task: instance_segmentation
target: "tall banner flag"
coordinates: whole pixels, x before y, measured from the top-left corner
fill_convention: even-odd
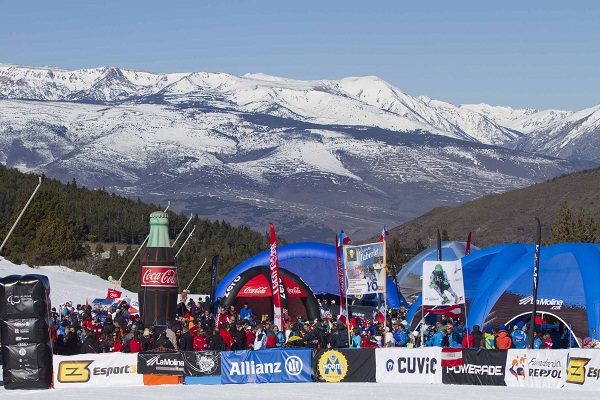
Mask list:
[[[469,232],[465,248],[465,256],[469,255],[470,254],[471,242],[472,233],[470,232]]]
[[[211,280],[210,295],[210,299],[213,303],[215,301],[217,282],[216,284],[217,279],[218,265],[219,255],[215,255],[212,260],[211,271]]]
[[[533,279],[532,302],[533,305],[531,319],[533,328],[530,333],[528,343],[528,348],[533,348],[533,341],[535,329],[536,312],[537,300],[539,277],[539,262],[541,243],[541,225],[540,221],[536,216],[537,228],[537,237],[534,258]]]
[[[344,271],[342,259],[343,246],[351,243],[350,238],[345,234],[343,230],[340,230],[339,238],[336,236],[336,262],[339,288],[340,292],[340,315],[343,315],[345,311],[345,302],[344,279]]]
[[[438,228],[437,233],[437,259],[438,261],[442,261],[442,242],[440,232]]]
[[[274,325],[279,327],[280,330],[284,331],[284,328],[282,314],[280,290],[280,286],[278,258],[276,236],[274,227],[272,223],[269,223],[270,227],[270,270],[271,286],[273,297],[274,316],[273,319]]]
[[[422,305],[439,306],[457,304],[465,304],[464,286],[461,259],[454,261],[424,261],[423,266],[422,293]]]
[[[384,250],[385,242],[374,243],[358,246],[343,246],[344,256],[344,265],[346,270],[347,280],[347,288],[346,293],[349,295],[360,295],[374,293],[384,293],[385,272],[384,263]]]
[[[389,232],[387,230],[386,225],[384,225],[382,232],[380,235],[379,240],[381,242],[383,242],[387,240],[387,237]]]

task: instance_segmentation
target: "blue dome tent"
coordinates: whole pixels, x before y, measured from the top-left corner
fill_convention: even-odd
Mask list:
[[[278,253],[279,267],[299,277],[310,289],[314,295],[339,295],[339,289],[335,250],[335,245],[313,242],[301,242],[278,247]],[[237,266],[223,278],[217,287],[216,298],[223,298],[231,284],[246,271],[255,267],[270,265],[270,251],[266,250],[248,259]],[[399,299],[392,280],[388,276],[387,283],[387,303],[390,308],[399,308],[401,299]]]

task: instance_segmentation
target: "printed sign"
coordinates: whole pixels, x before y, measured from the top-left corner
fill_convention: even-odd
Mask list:
[[[559,388],[564,386],[566,380],[568,356],[569,354],[568,350],[538,350],[508,349],[507,358],[505,368],[505,383],[507,386],[526,387],[538,387]]]
[[[141,286],[160,287],[178,287],[177,275],[177,271],[176,267],[172,266],[142,266]]]
[[[221,382],[225,384],[270,383],[312,382],[311,373],[311,349],[289,349],[279,349],[252,351],[237,351],[221,352]]]
[[[349,295],[359,295],[373,293],[383,293],[384,282],[385,278],[384,253],[384,242],[357,246],[344,246],[344,264],[346,272],[347,282],[347,289],[346,293]]]
[[[462,363],[456,366],[444,367],[442,379],[444,384],[486,385],[500,386],[504,386],[506,359],[507,361],[507,350],[486,350],[462,349]]]
[[[319,350],[313,357],[313,372],[319,382],[376,382],[376,368],[375,349],[370,349],[343,349]]]
[[[221,359],[220,352],[216,351],[205,351],[203,352],[184,352],[185,372],[185,376],[210,376],[221,375]]]
[[[182,376],[184,375],[184,369],[185,365],[183,353],[169,352],[161,353],[157,353],[137,353],[137,365],[138,373],[143,374],[163,375]]]
[[[137,373],[137,354],[115,353],[108,354],[83,354],[72,356],[53,356],[54,382],[54,388],[81,388],[109,386],[143,386],[143,375]]]
[[[397,383],[442,383],[441,348],[437,347],[421,348],[412,349],[402,348],[381,348],[375,349],[376,363],[376,382],[386,383],[390,382]]]
[[[569,359],[567,367],[567,374],[565,387],[570,388],[582,388],[586,389],[593,388],[597,389],[600,388],[600,355],[597,349],[578,349],[574,348],[569,350]]]
[[[423,266],[422,293],[423,305],[435,306],[439,306],[455,304],[465,304],[465,299],[462,266],[461,259],[454,261],[424,261]]]

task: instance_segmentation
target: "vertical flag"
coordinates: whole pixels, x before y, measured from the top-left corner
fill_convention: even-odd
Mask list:
[[[350,244],[351,242],[350,238],[345,234],[343,230],[340,230],[339,238],[336,236],[336,260],[338,279],[339,288],[340,296],[340,315],[344,315],[345,309],[344,271],[343,267],[342,258],[343,245]]]
[[[465,256],[469,255],[470,254],[471,242],[471,232],[469,232],[465,248]]]
[[[533,279],[532,302],[533,304],[531,320],[531,325],[532,329],[529,333],[528,347],[533,349],[533,338],[535,335],[535,330],[536,310],[538,289],[539,277],[539,262],[541,243],[541,225],[540,221],[536,216],[537,228],[537,237],[534,258]]]
[[[279,330],[284,330],[282,314],[280,291],[280,287],[278,259],[276,236],[274,227],[272,223],[269,223],[270,227],[270,270],[271,286],[273,297],[274,316],[273,321],[275,326],[278,326]]]
[[[219,255],[215,255],[212,260],[211,271],[211,278],[210,295],[210,299],[213,303],[215,300],[217,283],[216,285],[217,278],[218,266]]]
[[[442,244],[441,237],[439,229],[437,231],[437,259],[438,261],[442,261]]]
[[[384,225],[382,232],[379,238],[379,241],[382,242],[386,240],[389,233],[387,230],[386,225]]]

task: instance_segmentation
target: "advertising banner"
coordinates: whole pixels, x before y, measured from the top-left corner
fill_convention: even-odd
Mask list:
[[[221,376],[221,356],[219,351],[204,351],[202,352],[184,352],[185,372],[186,376]]]
[[[374,243],[360,246],[344,246],[344,262],[347,280],[347,284],[346,295],[360,295],[372,293],[383,293],[385,276],[384,259],[384,243]]]
[[[508,349],[507,358],[505,368],[505,383],[508,386],[525,387],[536,387],[559,388],[565,385],[569,352],[568,350],[540,350]]]
[[[137,353],[137,369],[140,374],[165,375],[184,376],[184,369],[185,365],[183,353],[175,352],[155,353],[157,352],[149,352],[147,353]]]
[[[600,352],[596,349],[581,349],[575,348],[569,350],[569,357],[565,387],[570,388],[596,389],[600,388]]]
[[[320,350],[315,353],[313,357],[313,373],[319,382],[376,382],[376,364],[375,349],[342,349]]]
[[[461,260],[455,261],[423,261],[423,268],[422,291],[422,305],[439,306],[455,304],[465,304],[464,286]]]
[[[33,343],[42,343],[49,342],[49,326],[45,318],[27,318],[25,319],[10,319],[6,321],[0,320],[0,336],[5,344],[11,344],[21,346]]]
[[[54,378],[54,388],[83,388],[111,386],[143,386],[143,375],[137,373],[137,354],[115,353],[108,354],[82,354],[74,356],[53,356]]]
[[[442,380],[444,384],[482,385],[497,386],[504,386],[505,372],[507,357],[507,350],[488,350],[462,349],[462,364],[443,368]]]
[[[381,348],[375,349],[376,363],[376,381],[379,383],[442,383],[441,348],[437,347],[427,347],[425,348]]]
[[[312,382],[311,373],[311,350],[307,348],[303,349],[279,349],[252,351],[237,351],[221,352],[221,382],[225,384],[272,383]]]

